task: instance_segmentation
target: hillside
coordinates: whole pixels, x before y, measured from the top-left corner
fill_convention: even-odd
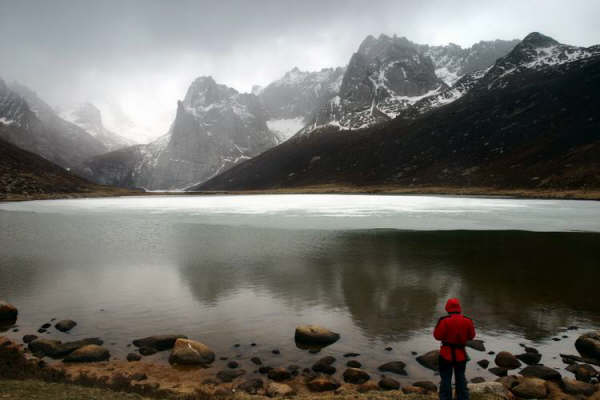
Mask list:
[[[132,192],[127,190],[93,184],[71,173],[41,157],[0,139],[0,200],[13,200],[37,198],[47,198],[71,196],[116,195]],[[12,130],[11,134],[25,134],[21,132],[15,132],[18,128],[0,124],[0,135],[8,134],[7,130]]]
[[[481,75],[465,94],[456,101],[423,114],[407,112],[390,122],[363,130],[343,131],[327,128],[291,140],[227,171],[192,190],[257,190],[304,187],[318,185],[422,187],[482,187],[502,189],[532,188],[552,190],[600,188],[600,119],[597,111],[600,107],[600,52],[598,46],[585,49],[564,45],[535,32],[525,38],[514,50]]]

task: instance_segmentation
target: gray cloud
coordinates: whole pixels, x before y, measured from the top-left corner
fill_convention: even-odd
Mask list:
[[[253,84],[267,84],[295,66],[310,70],[345,64],[362,39],[369,34],[399,34],[419,43],[442,44],[452,42],[467,46],[479,40],[520,38],[532,31],[540,31],[562,42],[585,46],[600,43],[600,25],[596,20],[600,12],[600,2],[577,0],[567,2],[555,0],[523,1],[445,1],[269,0],[166,1],[158,0],[122,1],[74,0],[32,1],[0,0],[0,77],[24,82],[53,104],[65,104],[89,100],[98,104],[107,115],[119,108],[141,126],[140,130],[154,136],[165,133],[172,119],[177,99],[182,98],[191,80],[200,75],[213,75],[215,79],[243,91],[249,90]]]

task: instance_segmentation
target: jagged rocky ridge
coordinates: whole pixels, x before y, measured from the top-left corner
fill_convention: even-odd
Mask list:
[[[364,128],[388,121],[398,116],[415,103],[425,98],[430,98],[427,109],[454,101],[464,93],[464,81],[455,86],[461,78],[470,79],[481,70],[490,66],[496,59],[506,55],[519,41],[503,41],[479,42],[466,50],[455,44],[444,46],[432,46],[416,44],[403,37],[382,35],[378,38],[368,36],[353,55],[345,72],[339,92],[326,102],[321,104],[306,127],[300,133],[305,134],[326,126],[349,130]],[[432,101],[435,96],[438,100]]]
[[[600,188],[600,145],[598,138],[600,123],[597,111],[600,107],[600,46],[581,48],[565,45],[538,33],[531,33],[510,52],[484,71],[467,74],[456,82],[449,91],[416,102],[393,121],[349,134],[334,127],[324,127],[307,135],[300,135],[192,189],[197,190],[228,190],[267,189],[325,184],[344,185],[452,186],[512,188]],[[457,99],[441,107],[431,107],[431,102],[440,101],[458,90],[463,91]],[[417,90],[427,90],[428,80]]]
[[[42,100],[32,91],[26,87],[16,83],[9,86],[0,79],[0,124],[20,128],[1,131],[0,138],[41,156],[65,168],[76,169],[84,160],[107,151],[104,144],[79,127],[60,118],[51,107]]]
[[[180,189],[204,181],[238,163],[257,155],[278,143],[277,136],[269,130],[266,123],[267,115],[258,97],[253,94],[240,93],[233,89],[217,83],[210,77],[202,77],[195,80],[189,88],[183,101],[179,101],[175,119],[166,135],[147,145],[141,145],[93,158],[85,163],[85,174],[100,183],[122,186],[132,186],[153,189]]]

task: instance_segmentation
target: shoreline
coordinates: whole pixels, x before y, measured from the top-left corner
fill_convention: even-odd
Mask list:
[[[544,189],[502,189],[487,187],[446,187],[440,186],[406,187],[387,186],[381,185],[369,186],[321,185],[292,188],[251,190],[197,191],[199,192],[172,191],[145,191],[122,188],[113,188],[115,190],[65,193],[25,194],[0,194],[0,202],[12,202],[42,200],[74,199],[93,198],[141,196],[180,196],[249,195],[315,194],[366,195],[407,195],[418,196],[422,195],[497,198],[555,200],[579,200],[600,201],[600,189],[583,190],[565,189],[550,190]]]

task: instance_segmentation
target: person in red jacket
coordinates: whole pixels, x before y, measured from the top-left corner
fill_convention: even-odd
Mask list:
[[[458,299],[452,298],[447,301],[445,308],[449,315],[440,318],[434,330],[434,338],[442,342],[440,350],[439,365],[439,371],[441,379],[439,394],[440,400],[452,400],[452,376],[454,371],[456,388],[457,400],[469,400],[469,394],[465,375],[466,363],[469,359],[465,349],[466,342],[475,338],[475,331],[473,323],[471,319],[461,314],[461,307]]]

